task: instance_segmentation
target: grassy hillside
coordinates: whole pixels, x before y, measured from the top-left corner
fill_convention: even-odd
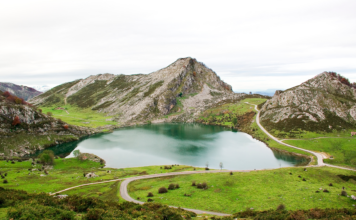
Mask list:
[[[201,115],[197,120],[197,122],[202,123],[206,123],[214,125],[233,126],[233,121],[236,117],[236,128],[240,131],[247,133],[251,135],[255,138],[265,143],[275,151],[283,151],[284,154],[289,152],[298,154],[304,157],[313,157],[312,154],[299,150],[282,145],[271,139],[260,129],[256,123],[256,110],[252,104],[258,105],[266,101],[268,99],[260,98],[247,98],[249,99],[244,99],[236,103],[224,103],[213,108],[208,110],[204,111]],[[311,165],[316,163],[315,157]]]
[[[341,196],[342,187],[345,187],[348,194],[355,194],[356,189],[355,185],[356,181],[356,177],[354,172],[325,167],[321,168],[309,168],[305,172],[303,168],[285,168],[274,170],[258,171],[254,171],[247,173],[240,173],[236,172],[231,175],[228,173],[206,174],[199,174],[167,177],[136,181],[129,184],[129,192],[131,197],[135,198],[139,197],[146,201],[148,192],[155,194],[152,198],[155,202],[177,206],[228,213],[240,212],[252,208],[255,210],[262,210],[275,209],[280,204],[284,204],[288,210],[292,210],[318,208],[354,208],[356,202],[347,197]],[[159,194],[157,190],[161,187],[168,187],[170,183],[179,184],[180,188],[167,191],[169,193]],[[199,189],[195,186],[191,186],[194,180],[196,184],[206,182],[209,189]],[[353,178],[347,181],[342,175]],[[330,192],[322,192],[325,188]],[[328,186],[331,182],[334,186]]]
[[[100,168],[104,166],[99,163],[87,160],[82,161],[75,158],[63,158],[59,159],[56,159],[53,168],[48,170],[49,175],[44,175],[44,171],[38,171],[42,168],[42,164],[31,165],[31,161],[15,162],[14,164],[9,161],[0,161],[0,171],[3,175],[7,173],[6,179],[9,183],[4,184],[0,181],[0,186],[7,188],[24,190],[31,193],[40,192],[55,192],[69,187],[88,183],[134,176],[169,172],[173,172],[189,170],[193,170],[194,168],[190,166],[175,166],[170,169],[161,169],[160,166],[152,166],[133,168],[118,169],[104,168]],[[86,179],[83,175],[83,173],[88,173],[93,171],[98,177]],[[196,168],[197,170],[201,170],[203,168]],[[110,169],[111,173],[107,173]]]
[[[285,140],[284,142],[295,146],[314,151],[319,152],[325,152],[330,157],[333,159],[324,159],[324,162],[336,165],[349,166],[353,168],[356,164],[356,152],[355,148],[356,144],[356,138],[349,137],[345,138],[323,138],[311,139],[289,140]]]
[[[118,123],[110,120],[114,117],[111,117],[105,116],[105,114],[99,113],[90,109],[82,109],[68,104],[66,105],[56,105],[47,107],[43,106],[39,107],[45,113],[49,112],[53,114],[53,117],[60,119],[65,122],[69,124],[80,126],[95,128],[102,126],[109,125],[118,125]],[[61,109],[57,109],[58,107],[63,108]]]

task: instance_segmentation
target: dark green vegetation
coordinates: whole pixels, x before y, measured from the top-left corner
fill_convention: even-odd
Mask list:
[[[131,197],[135,198],[139,197],[141,201],[146,200],[147,192],[158,192],[159,187],[168,187],[171,183],[179,184],[180,189],[169,190],[164,194],[157,194],[152,197],[156,202],[177,206],[227,213],[231,213],[240,212],[252,208],[257,211],[276,209],[278,205],[284,204],[287,210],[305,210],[317,208],[353,208],[356,202],[348,197],[341,196],[342,187],[344,187],[348,195],[356,194],[355,180],[352,178],[348,179],[343,176],[354,176],[354,172],[331,168],[324,167],[320,168],[307,168],[307,172],[302,168],[284,168],[275,170],[253,171],[247,173],[241,172],[234,172],[232,176],[229,172],[221,173],[184,175],[142,180],[132,182],[129,186],[129,192]],[[207,182],[207,188],[203,189],[197,188],[198,183],[202,183]],[[196,186],[192,186],[192,181],[196,181]],[[326,188],[328,192],[323,192]],[[332,182],[332,186],[328,185]]]
[[[94,198],[87,198],[76,196],[70,196],[60,199],[43,193],[35,194],[30,194],[24,191],[0,188],[0,208],[7,208],[7,217],[15,219],[125,219],[178,219],[190,219],[197,214],[179,209],[170,208],[167,206],[154,203],[147,203],[143,205],[139,205],[134,203],[126,202],[120,204],[115,202],[105,201]]]

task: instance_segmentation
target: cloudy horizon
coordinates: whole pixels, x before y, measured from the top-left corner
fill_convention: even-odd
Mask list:
[[[302,1],[293,2],[287,1],[220,1],[181,1],[177,2],[159,1],[132,1],[128,2],[79,0],[75,1],[46,1],[42,0],[24,1],[19,0],[0,3],[0,82],[8,82],[29,86],[57,85],[70,81],[102,73],[125,74],[150,73],[165,67],[181,57],[192,57],[205,64],[212,69],[237,92],[262,91],[269,89],[287,89],[303,82],[324,71],[334,71],[348,78],[352,82],[356,82],[356,69],[355,65],[356,55],[356,16],[354,12],[356,1],[348,0],[332,1],[328,0]]]

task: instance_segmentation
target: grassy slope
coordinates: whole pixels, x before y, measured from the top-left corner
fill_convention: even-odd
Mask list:
[[[49,175],[41,177],[40,175],[45,173],[42,171],[28,171],[28,169],[40,168],[43,165],[36,165],[33,168],[29,161],[17,162],[14,164],[4,161],[0,161],[0,172],[9,174],[6,178],[10,183],[5,184],[0,181],[0,186],[13,189],[20,189],[31,193],[36,192],[55,192],[69,187],[92,182],[98,182],[102,180],[108,180],[148,174],[193,170],[193,167],[181,165],[182,166],[176,166],[171,169],[166,170],[164,169],[160,169],[160,166],[152,166],[132,168],[118,169],[105,168],[101,169],[101,165],[98,163],[90,161],[80,161],[74,158],[69,158],[67,159],[56,159],[55,164],[52,170],[49,170]],[[99,177],[87,179],[83,177],[83,172],[95,172]],[[107,174],[107,170],[112,170],[111,174]]]
[[[232,176],[228,173],[210,174],[199,174],[141,180],[133,182],[129,185],[130,193],[131,197],[135,198],[139,197],[143,200],[147,200],[147,193],[151,191],[154,195],[153,199],[156,202],[177,206],[229,213],[233,213],[250,208],[257,210],[275,209],[281,203],[285,204],[288,210],[307,209],[319,207],[320,208],[352,208],[356,202],[347,197],[339,196],[343,187],[346,187],[346,191],[350,194],[354,194],[356,189],[354,180],[345,181],[338,177],[339,174],[348,175],[354,175],[354,172],[325,167],[320,168],[308,168],[307,172],[300,168],[284,168],[275,170],[263,171],[258,171],[246,173],[234,173]],[[179,184],[181,188],[172,190],[165,194],[158,194],[158,188],[163,186],[167,187],[171,183]],[[191,186],[192,181],[203,182],[208,182],[209,189],[204,190]],[[316,193],[319,188],[328,189],[329,193],[320,192]],[[185,193],[191,194],[191,197],[184,196]],[[335,186],[327,186],[331,182]],[[301,181],[304,177],[308,181]],[[299,174],[303,178],[298,178]]]
[[[244,102],[246,102],[257,105],[266,101],[266,99],[260,98],[248,98],[241,101],[237,103],[231,103],[222,105],[215,108],[209,109],[202,113],[202,115],[198,120],[205,123],[213,121],[218,121],[211,124],[232,126],[231,118],[228,115],[228,113],[222,114],[222,113],[227,111],[231,114],[238,115],[242,115],[251,111],[255,111],[254,106],[248,104]],[[254,137],[266,143],[269,147],[276,148],[291,152],[305,155],[312,156],[312,155],[306,152],[285,146],[276,142],[268,137],[258,126],[256,122],[256,115],[251,125],[249,126],[248,130],[241,130],[248,133]],[[315,157],[311,165],[316,164]],[[210,118],[214,118],[213,120]]]
[[[105,120],[113,118],[105,116],[105,114],[99,113],[90,109],[81,109],[68,104],[66,105],[59,106],[43,107],[45,106],[40,107],[44,113],[51,112],[53,115],[53,117],[58,118],[69,124],[80,126],[90,127],[94,128],[107,125],[118,125],[117,122],[113,121],[107,121]],[[64,110],[56,110],[57,107],[61,107],[67,109],[68,113]]]
[[[304,140],[306,139],[300,140],[284,140],[284,142],[292,145],[307,149],[318,152],[325,152],[333,156],[334,159],[325,159],[324,162],[336,165],[348,166],[352,166],[356,165],[356,151],[354,150],[356,143],[356,139],[351,137],[346,138],[324,138],[314,139]]]

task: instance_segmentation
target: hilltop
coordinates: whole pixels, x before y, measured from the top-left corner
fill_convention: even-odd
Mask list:
[[[198,117],[199,113],[217,103],[227,99],[240,99],[244,94],[236,94],[232,92],[231,86],[221,80],[215,72],[202,63],[192,58],[180,58],[168,66],[155,72],[148,74],[125,75],[101,74],[78,80],[60,85],[30,100],[31,103],[37,106],[48,107],[56,107],[66,105],[74,106],[79,109],[87,109],[113,117],[110,120],[118,122],[121,125],[127,125],[149,121],[156,122],[165,122],[172,121],[193,122]]]
[[[7,91],[16,96],[25,100],[26,101],[32,98],[41,94],[43,93],[41,92],[36,90],[36,89],[29,87],[21,85],[17,85],[12,83],[2,82],[0,82],[0,90],[5,91],[3,92]]]
[[[355,128],[356,118],[356,83],[352,84],[345,78],[333,72],[324,72],[299,85],[284,91],[276,91],[275,95],[262,106],[261,111],[261,123],[269,130],[276,130],[286,132],[303,130],[307,131],[324,132],[329,132]]]

